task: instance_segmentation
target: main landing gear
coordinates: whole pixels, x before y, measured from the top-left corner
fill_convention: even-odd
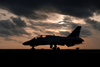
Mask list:
[[[57,45],[54,45],[53,50],[57,50],[55,49],[60,50],[59,46],[58,48]]]
[[[58,46],[57,48],[55,47],[54,46],[53,50],[60,50],[60,48]]]
[[[34,46],[33,45],[31,49],[34,50],[35,50]]]

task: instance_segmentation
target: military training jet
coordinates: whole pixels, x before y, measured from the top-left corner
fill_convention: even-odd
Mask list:
[[[63,37],[51,35],[47,35],[43,36],[45,35],[41,35],[38,37],[34,37],[33,39],[23,43],[23,45],[28,45],[32,46],[32,49],[36,49],[33,47],[40,45],[50,45],[50,49],[51,48],[53,47],[54,50],[59,49],[59,46],[57,49],[57,45],[65,46],[63,45],[69,46],[67,47],[73,46],[77,44],[82,44],[83,41],[85,41],[81,38],[79,36],[81,28],[81,26],[77,26],[79,27],[75,27],[77,28],[70,34],[66,37]],[[54,47],[53,46],[54,44]]]

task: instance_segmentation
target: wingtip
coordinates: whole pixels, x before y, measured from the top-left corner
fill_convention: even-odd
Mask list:
[[[79,28],[81,28],[81,26],[76,27]]]
[[[80,27],[82,26],[77,26]]]

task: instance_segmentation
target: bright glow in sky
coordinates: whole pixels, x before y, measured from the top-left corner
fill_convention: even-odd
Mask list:
[[[62,23],[58,23],[60,24],[64,24],[64,22],[60,22]]]
[[[79,20],[75,19],[71,22],[83,24],[86,24],[86,21],[85,23],[83,19],[77,19]]]
[[[95,12],[93,17],[90,17],[90,19],[95,20],[99,22],[100,22],[100,15],[96,15]]]

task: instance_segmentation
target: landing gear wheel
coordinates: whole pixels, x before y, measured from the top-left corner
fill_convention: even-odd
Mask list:
[[[35,50],[35,48],[30,48],[33,50]]]
[[[59,46],[57,49],[58,50],[60,50]]]
[[[31,49],[34,50],[35,50],[34,46],[33,45]]]
[[[56,47],[54,47],[53,50],[56,50]]]

